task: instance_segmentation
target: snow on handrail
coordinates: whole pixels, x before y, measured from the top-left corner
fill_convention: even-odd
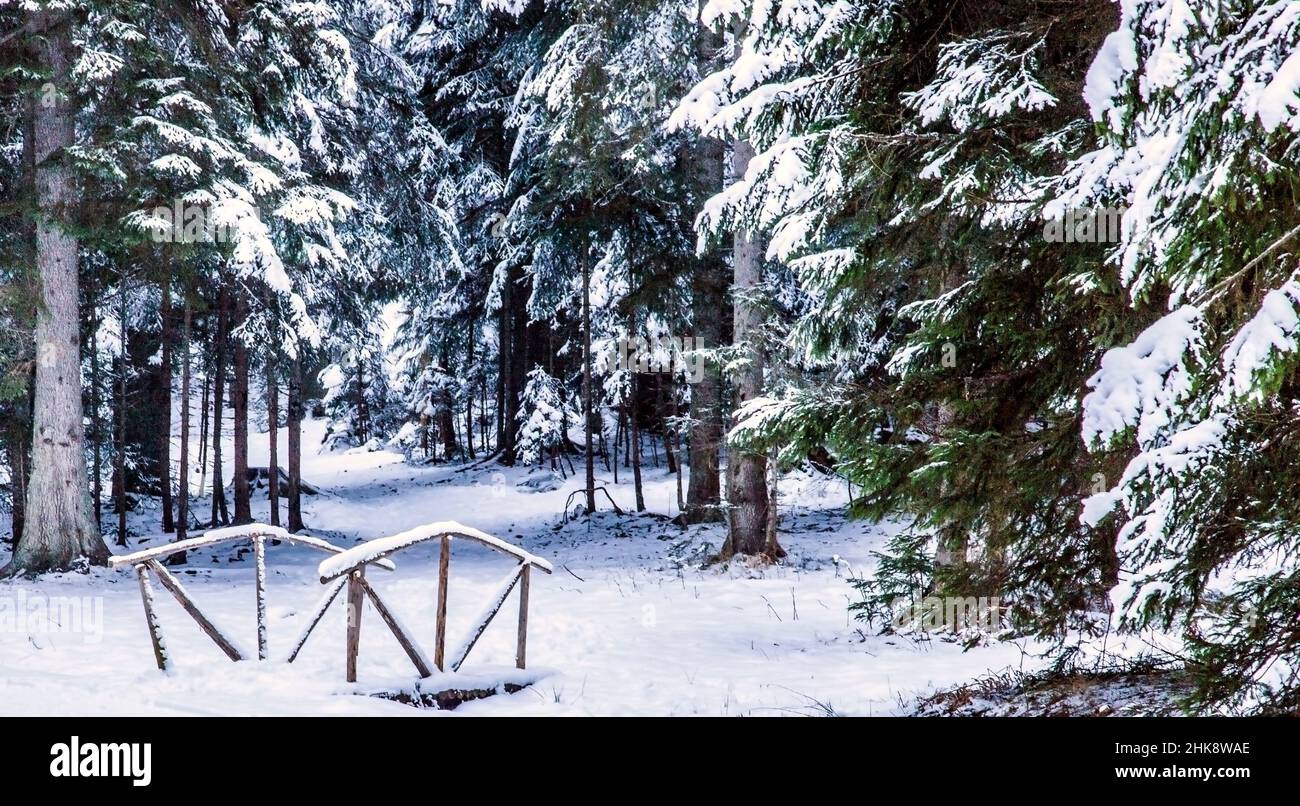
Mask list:
[[[318,567],[321,582],[325,583],[343,575],[363,564],[380,561],[389,555],[420,543],[444,537],[467,539],[490,547],[517,558],[521,564],[534,566],[549,574],[554,570],[549,562],[505,541],[454,521],[442,521],[423,525],[395,535],[370,540],[323,560]]]
[[[257,537],[277,539],[310,547],[336,555],[349,551],[319,538],[299,533],[292,533],[281,527],[260,523],[254,523],[210,530],[199,536],[161,545],[124,555],[116,555],[109,558],[109,562],[112,567],[141,564],[180,552],[230,541]],[[387,570],[395,570],[395,565],[390,561],[377,559],[376,564]]]

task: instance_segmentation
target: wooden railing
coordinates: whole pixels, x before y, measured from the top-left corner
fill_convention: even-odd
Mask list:
[[[253,544],[256,568],[257,659],[268,658],[266,614],[266,541],[271,538],[306,546],[334,555],[321,562],[318,568],[321,583],[328,586],[284,660],[292,663],[339,593],[347,587],[346,680],[356,682],[363,602],[367,597],[423,678],[448,668],[456,672],[516,586],[520,591],[516,644],[516,667],[524,669],[526,662],[529,587],[533,567],[550,574],[553,569],[549,562],[503,540],[454,522],[431,523],[393,536],[375,539],[346,550],[313,536],[290,533],[280,527],[258,524],[209,531],[202,536],[110,558],[112,567],[133,566],[138,576],[146,621],[158,667],[165,671],[171,664],[154,605],[152,576],[175,597],[184,610],[233,662],[248,659],[248,653],[199,609],[180,582],[160,561],[172,554],[223,543],[249,539]],[[387,556],[435,539],[440,542],[439,579],[436,608],[435,654],[432,663],[365,576],[366,567],[373,565],[385,570],[395,570]],[[514,558],[517,563],[498,585],[485,608],[446,664],[446,630],[451,544],[454,538],[481,544]]]
[[[114,567],[132,566],[138,577],[146,621],[158,669],[169,669],[170,659],[155,608],[151,578],[156,578],[232,662],[248,659],[248,652],[201,611],[179,580],[160,562],[171,555],[204,547],[247,540],[253,544],[256,570],[257,659],[266,659],[268,655],[266,592],[266,548],[268,539],[305,546],[334,555],[342,554],[345,550],[326,541],[309,535],[291,533],[280,527],[257,523],[249,525],[212,530],[200,536],[110,558],[110,565]],[[321,599],[308,622],[295,641],[285,660],[292,663],[337,594],[337,588]],[[388,560],[375,563],[386,570],[394,570],[395,566]]]
[[[516,666],[522,670],[526,664],[528,600],[532,567],[549,574],[553,571],[551,564],[518,547],[487,534],[454,522],[440,522],[425,525],[399,534],[369,541],[323,561],[319,568],[321,583],[333,585],[335,591],[346,582],[348,589],[349,615],[347,642],[347,681],[355,682],[360,640],[360,615],[363,596],[369,598],[422,677],[431,676],[433,669],[457,671],[517,584],[520,591],[516,646]],[[382,561],[394,553],[434,540],[440,542],[439,581],[435,615],[435,652],[432,666],[419,646],[386,606],[365,578],[365,565]],[[450,663],[446,663],[446,621],[451,545],[453,539],[468,540],[491,548],[514,558],[517,564],[500,582],[484,610],[452,656]]]

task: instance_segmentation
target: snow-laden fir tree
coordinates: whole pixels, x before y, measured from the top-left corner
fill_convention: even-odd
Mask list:
[[[1090,381],[1081,436],[1094,450],[1112,449],[1129,462],[1086,506],[1082,517],[1088,524],[1120,523],[1118,550],[1122,573],[1112,598],[1124,627],[1175,628],[1185,637],[1200,686],[1196,699],[1205,708],[1292,713],[1300,702],[1300,641],[1295,615],[1300,606],[1294,424],[1297,413],[1297,333],[1300,329],[1295,200],[1300,184],[1295,158],[1300,144],[1300,5],[1289,2],[1128,1],[1121,4],[1121,25],[1106,40],[1087,75],[1086,98],[1104,143],[1072,164],[1056,210],[1112,205],[1124,209],[1122,238],[1110,256],[1110,274],[1124,286],[1148,327],[1108,352]]]
[[[530,465],[550,460],[553,465],[558,454],[567,453],[570,445],[568,430],[582,420],[570,400],[562,383],[548,374],[542,367],[537,366],[529,374],[521,408],[517,440],[521,461]]]
[[[1099,335],[1111,327],[1104,287],[1078,287],[1080,273],[1102,253],[1096,245],[1065,248],[1044,241],[1038,211],[1050,197],[1053,176],[1088,144],[1088,126],[1079,96],[1082,75],[1104,32],[1107,3],[963,5],[960,14],[933,3],[882,0],[870,2],[706,4],[705,21],[737,30],[740,44],[730,64],[697,84],[680,105],[674,123],[753,142],[757,150],[744,176],[705,206],[698,222],[705,236],[743,227],[766,237],[768,258],[791,267],[804,314],[774,334],[804,377],[778,382],[768,377],[769,395],[748,407],[732,441],[776,447],[788,465],[827,450],[855,487],[854,512],[875,518],[896,513],[912,520],[913,530],[893,550],[923,554],[898,565],[926,569],[918,596],[934,591],[1003,595],[1028,630],[1056,632],[1079,610],[1097,609],[1113,566],[1106,537],[1080,527],[1073,515],[1094,471],[1077,443],[1079,395]],[[769,280],[770,294],[787,294]]]

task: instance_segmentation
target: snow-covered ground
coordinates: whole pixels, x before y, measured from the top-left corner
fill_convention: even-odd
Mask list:
[[[411,686],[416,675],[408,660],[369,605],[364,616],[358,684],[344,683],[344,610],[337,601],[294,665],[274,661],[231,664],[164,590],[156,591],[162,625],[176,668],[164,675],[154,665],[134,573],[106,570],[0,582],[0,606],[14,610],[46,597],[87,598],[81,632],[63,632],[23,617],[0,623],[0,714],[706,714],[710,715],[891,714],[920,694],[993,672],[1034,667],[1036,660],[1011,643],[963,651],[959,645],[865,634],[846,610],[854,594],[845,577],[868,569],[891,527],[844,520],[844,485],[833,479],[798,477],[784,485],[781,541],[791,555],[783,565],[756,571],[742,566],[699,568],[699,559],[722,540],[718,526],[680,528],[667,520],[676,513],[676,482],[664,469],[647,468],[646,502],[653,514],[619,517],[610,513],[563,525],[562,511],[578,480],[558,482],[541,471],[412,466],[390,451],[313,455],[325,423],[307,422],[303,476],[323,492],[303,499],[309,530],[346,547],[436,520],[456,520],[521,546],[555,564],[554,575],[533,574],[528,641],[528,666],[546,672],[533,686],[438,713],[363,694]],[[245,647],[255,646],[252,552],[227,545],[190,555],[190,564],[174,570],[203,610]],[[315,572],[322,553],[279,545],[269,550],[270,645],[272,657],[282,656],[323,590]],[[426,651],[432,654],[438,550],[427,544],[396,556],[397,571],[367,575]],[[471,544],[456,544],[451,565],[449,650],[510,566],[503,556]],[[465,663],[463,673],[489,675],[514,663],[515,599],[513,595]],[[633,489],[600,473],[616,500],[630,511]],[[265,439],[254,439],[249,464],[266,465]],[[132,513],[142,532],[157,521],[156,510]],[[170,536],[133,537],[131,549],[156,545]],[[265,520],[268,504],[264,492],[254,499],[254,517]]]

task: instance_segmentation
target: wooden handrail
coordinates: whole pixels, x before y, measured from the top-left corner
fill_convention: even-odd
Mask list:
[[[136,565],[198,548],[257,537],[276,539],[313,548],[328,553],[337,555],[349,551],[324,540],[302,533],[292,533],[280,527],[256,523],[245,526],[229,527],[207,531],[203,535],[153,547],[128,554],[111,556],[108,563],[113,567]],[[377,561],[375,565],[390,571],[395,570],[395,565],[388,561]]]
[[[469,540],[494,549],[515,558],[520,562],[538,568],[549,575],[554,570],[549,562],[526,551],[521,548],[480,531],[455,522],[448,521],[428,524],[392,536],[373,539],[342,552],[321,562],[318,568],[321,583],[326,583],[346,575],[365,564],[378,562],[392,554],[423,543],[445,538]]]

